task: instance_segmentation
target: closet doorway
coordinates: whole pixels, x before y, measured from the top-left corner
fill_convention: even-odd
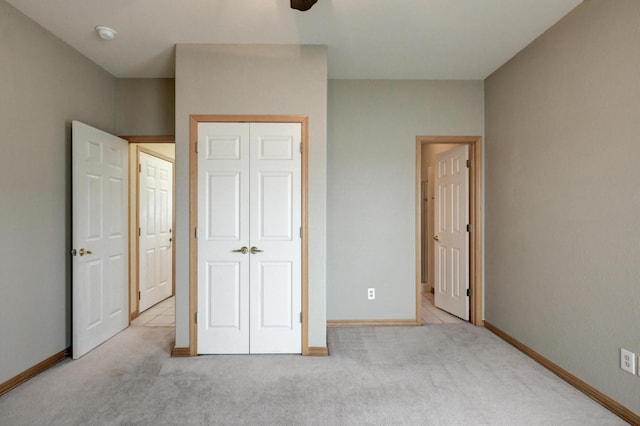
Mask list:
[[[214,263],[209,262],[209,270],[205,269],[201,271],[199,238],[214,239],[210,231],[214,230],[214,218],[206,215],[199,217],[199,204],[208,202],[207,198],[199,195],[199,151],[206,150],[215,157],[225,156],[238,157],[233,137],[226,142],[220,138],[217,150],[205,140],[199,141],[199,126],[204,123],[298,123],[300,135],[300,146],[291,145],[291,150],[299,150],[301,156],[300,167],[300,230],[293,229],[292,235],[300,239],[300,286],[299,297],[300,309],[290,310],[291,322],[299,325],[301,343],[297,352],[306,355],[312,354],[308,342],[308,228],[307,220],[308,117],[304,115],[277,116],[270,115],[192,115],[190,122],[190,137],[191,141],[190,166],[191,185],[190,194],[190,280],[190,335],[189,354],[193,356],[200,352],[199,326],[201,321],[205,321],[208,327],[216,325],[214,319],[221,320],[215,314],[215,300],[199,300],[213,293],[205,293],[207,286],[211,287],[213,281],[204,279],[204,291],[199,291],[199,280],[201,275],[217,272],[212,266],[229,266],[229,262],[225,261]],[[271,144],[268,137],[264,139],[260,149],[253,152],[264,157],[276,156],[284,156],[289,149],[280,151],[284,145],[279,143]],[[241,256],[256,256],[257,260],[267,253],[260,246],[251,246],[254,251],[242,245],[231,248],[231,253]],[[258,314],[265,326],[267,317]],[[204,344],[217,339],[206,338]],[[230,329],[237,326],[232,324],[224,326]],[[228,320],[232,316],[226,316],[220,324]],[[216,179],[209,179],[210,183],[214,184]],[[204,308],[207,312],[199,312],[200,308]],[[215,172],[212,176],[222,177]],[[264,212],[272,211],[268,207]],[[218,313],[224,313],[219,307]],[[276,275],[281,276],[282,271]]]

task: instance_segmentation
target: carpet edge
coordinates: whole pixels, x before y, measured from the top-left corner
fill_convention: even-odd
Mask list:
[[[519,341],[491,323],[485,320],[484,327],[531,358],[578,390],[590,397],[617,416],[634,425],[640,425],[640,416],[595,388],[556,364],[526,345]]]
[[[64,359],[69,355],[71,348],[67,346],[67,348],[49,357],[15,376],[0,384],[0,396],[1,396],[23,383],[45,371]]]

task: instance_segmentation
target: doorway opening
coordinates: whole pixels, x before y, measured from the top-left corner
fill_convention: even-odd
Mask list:
[[[196,356],[198,352],[198,328],[197,321],[199,300],[198,287],[199,252],[197,236],[198,232],[198,205],[200,201],[198,195],[198,160],[198,148],[199,126],[204,123],[299,123],[301,135],[300,150],[301,154],[300,201],[301,213],[299,234],[301,241],[300,251],[301,255],[300,267],[301,277],[301,311],[299,317],[301,328],[301,355],[316,355],[314,348],[309,348],[308,339],[308,196],[308,115],[191,115],[190,120],[190,213],[189,221],[190,237],[189,248],[190,252],[189,261],[190,280],[189,293],[190,314],[189,328],[190,332],[189,343],[189,348],[180,348],[180,356]],[[245,254],[242,249],[237,249],[240,253]],[[175,348],[174,355],[179,350]],[[255,253],[261,252],[255,249]]]
[[[129,142],[129,171],[130,175],[129,202],[129,318],[131,326],[175,326],[175,244],[173,244],[173,231],[175,227],[175,136],[120,136]],[[145,195],[141,189],[142,175],[147,173],[147,166],[154,172],[150,174],[160,180],[160,174],[170,174],[161,195],[159,190]],[[166,223],[147,223],[148,218],[155,218]],[[154,283],[161,283],[162,292],[156,291]],[[148,263],[141,254],[141,249],[149,255]],[[146,229],[158,229],[156,237]],[[165,192],[169,194],[169,199],[162,201]],[[146,158],[152,165],[142,165]],[[163,165],[164,169],[160,170],[159,164]]]
[[[427,252],[424,257],[427,261],[433,257],[433,253],[429,253],[429,246],[423,238],[423,229],[433,218],[423,214],[431,201],[427,181],[429,174],[429,170],[422,170],[427,167],[423,162],[423,151],[442,145],[444,150],[455,145],[468,145],[470,162],[469,183],[469,313],[470,322],[477,326],[483,326],[483,292],[482,269],[482,168],[482,138],[478,136],[416,136],[416,185],[415,190],[416,206],[416,324],[422,323],[422,293],[426,286],[422,286],[425,278],[429,286],[433,286],[433,279],[429,281],[427,277],[433,276],[433,262],[427,262],[427,266],[423,264],[423,251]]]

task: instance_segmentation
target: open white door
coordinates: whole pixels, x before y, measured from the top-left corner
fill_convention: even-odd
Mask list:
[[[142,312],[172,295],[172,267],[173,263],[172,248],[173,171],[173,164],[169,161],[144,152],[139,152],[139,221],[140,225],[139,234],[139,312]]]
[[[72,209],[73,213],[72,242],[73,279],[72,284],[72,356],[77,359],[128,326],[128,171],[128,143],[124,140],[74,120],[72,126]]]
[[[467,228],[469,221],[469,174],[467,166],[468,154],[468,145],[462,145],[436,155],[434,232],[435,248],[435,262],[434,267],[435,277],[434,300],[435,306],[444,310],[465,320],[469,321],[469,297],[467,293],[469,286],[469,236]]]
[[[198,134],[198,353],[301,353],[301,156],[300,150],[301,128],[300,123],[198,123]]]

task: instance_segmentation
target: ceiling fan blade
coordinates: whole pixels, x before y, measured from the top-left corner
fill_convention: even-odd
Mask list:
[[[302,11],[306,11],[310,9],[317,1],[318,0],[290,0],[290,4],[292,9],[296,9]]]

